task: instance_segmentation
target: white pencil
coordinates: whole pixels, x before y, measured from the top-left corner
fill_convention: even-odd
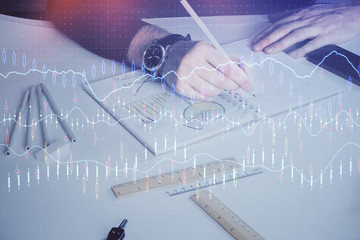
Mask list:
[[[25,143],[26,147],[25,149],[28,150],[31,148],[32,144],[32,135],[31,130],[34,126],[33,127],[35,116],[35,88],[33,85],[30,90],[29,101],[28,113],[27,120],[27,128],[26,145]]]
[[[233,62],[228,55],[215,38],[203,22],[197,14],[189,4],[186,0],[180,0],[181,3],[190,15],[198,25],[203,32],[210,41],[215,48],[219,51],[223,53],[226,58],[228,62],[228,63]],[[242,70],[243,66],[243,62],[239,62],[241,63],[237,64]],[[252,89],[253,88],[248,88],[247,91],[249,90]]]
[[[20,124],[21,118],[21,116],[24,112],[25,107],[28,101],[29,93],[29,89],[27,89],[23,97],[21,105],[18,113],[16,122],[14,122],[14,126],[12,132],[12,133],[9,139],[9,145],[6,150],[5,153],[8,157],[11,153],[10,150],[13,150],[13,146],[19,131],[20,126],[17,126],[17,124]]]
[[[60,110],[55,101],[52,97],[50,93],[44,84],[41,83],[41,87],[44,94],[47,99],[47,100],[55,115],[57,115],[57,117],[64,130],[67,135],[68,139],[72,142],[76,142],[76,140],[75,136],[73,132],[69,126],[64,119],[62,119],[60,114]]]
[[[43,93],[41,87],[41,85],[38,85],[36,91],[37,91],[38,103],[40,116],[39,119],[42,131],[43,137],[43,142],[42,146],[49,146],[50,142],[49,141],[48,132],[45,123],[45,112],[43,102]]]
[[[228,59],[230,61],[231,61],[227,54],[215,38],[203,22],[197,14],[189,4],[186,0],[180,0],[181,3],[190,15],[198,25],[206,36],[217,50],[221,51]]]

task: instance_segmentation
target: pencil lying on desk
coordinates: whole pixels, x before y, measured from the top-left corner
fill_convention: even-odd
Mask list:
[[[10,150],[14,149],[13,148],[14,143],[18,134],[18,133],[20,126],[18,128],[17,124],[21,124],[21,116],[24,112],[25,107],[27,103],[29,95],[29,89],[27,89],[23,97],[19,110],[16,120],[16,122],[14,122],[14,126],[12,132],[12,133],[9,139],[9,144],[6,149],[5,153],[8,157],[11,153]]]
[[[76,140],[75,136],[73,132],[69,126],[64,119],[62,119],[60,114],[60,110],[55,101],[48,90],[45,85],[41,83],[41,86],[43,93],[47,100],[54,113],[57,117],[64,130],[67,135],[68,139],[72,142],[76,142]]]
[[[26,135],[27,133],[26,140],[25,149],[28,150],[31,148],[32,144],[33,137],[31,131],[32,133],[32,128],[34,128],[34,124],[35,108],[34,109],[35,103],[35,88],[33,85],[30,90],[29,101],[28,113],[27,118],[27,130]]]
[[[43,102],[43,93],[41,87],[41,85],[38,85],[36,90],[37,90],[38,103],[40,116],[39,118],[40,124],[42,130],[43,138],[43,142],[42,146],[49,146],[49,141],[48,132],[45,123],[45,112]]]

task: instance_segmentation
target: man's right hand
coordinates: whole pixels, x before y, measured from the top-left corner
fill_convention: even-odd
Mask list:
[[[206,42],[180,41],[173,45],[169,52],[162,74],[165,75],[165,80],[170,87],[174,84],[176,92],[182,94],[186,97],[204,101],[212,97],[216,97],[223,89],[234,90],[241,88],[245,90],[250,91],[252,87],[251,83],[245,69],[245,67],[241,68],[236,64],[240,60],[229,60],[229,58],[220,51],[216,49],[210,44]],[[169,73],[171,71],[176,71],[177,75]]]

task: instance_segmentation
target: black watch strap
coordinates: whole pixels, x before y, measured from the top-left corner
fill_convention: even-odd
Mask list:
[[[190,34],[187,34],[186,37],[183,36],[179,34],[171,34],[161,39],[155,41],[154,43],[157,43],[161,45],[166,49],[166,47],[172,45],[177,42],[180,41],[190,41],[191,39]]]
[[[166,51],[165,55],[165,59],[163,63],[159,69],[157,70],[155,75],[159,77],[160,76],[162,76],[162,72],[164,67],[165,61],[168,56],[168,52],[170,47],[171,46],[177,42],[180,41],[191,41],[191,37],[188,33],[185,37],[179,34],[171,34],[159,40],[155,40],[154,43],[159,44],[164,47],[165,51]]]

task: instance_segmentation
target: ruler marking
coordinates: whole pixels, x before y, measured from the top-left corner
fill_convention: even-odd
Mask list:
[[[253,172],[247,173],[245,173],[242,175],[237,174],[237,175],[235,179],[232,178],[232,175],[227,175],[230,177],[225,180],[225,183],[251,176],[257,175],[263,173],[263,172],[260,168],[258,169],[254,169]],[[166,193],[170,196],[175,196],[186,192],[190,192],[195,190],[197,189],[187,189],[186,191],[182,191],[180,192],[176,190],[175,189],[172,193],[168,192]],[[207,185],[200,185],[199,183],[199,189],[203,189],[209,187],[209,183],[207,182],[204,183]],[[212,183],[212,186],[223,184],[223,181],[221,180],[214,183]]]
[[[236,239],[241,240],[264,240],[264,238],[260,235],[243,220],[227,207],[218,199],[213,195],[212,195],[210,200],[208,191],[200,191],[197,199],[196,194],[190,196],[191,200],[192,200],[211,217],[223,228],[232,236]]]
[[[202,174],[204,167],[208,171],[220,173],[222,172],[222,165],[225,172],[232,172],[233,167],[237,168],[239,167],[239,163],[234,163],[235,159],[229,158],[227,159],[203,164],[196,167],[198,174],[192,174],[193,167],[185,168],[184,170],[180,170],[174,171],[174,181],[172,180],[171,173],[165,173],[160,175],[162,180],[160,184],[158,180],[159,176],[154,176],[137,180],[136,182],[132,181],[112,186],[112,189],[117,198],[121,198],[149,190],[153,190],[166,187],[182,184],[183,182],[183,172],[186,171],[186,182],[189,183],[198,180],[202,179],[203,175]],[[183,192],[188,192],[185,188]],[[148,180],[148,189],[146,186]],[[192,189],[196,191],[196,188]]]

